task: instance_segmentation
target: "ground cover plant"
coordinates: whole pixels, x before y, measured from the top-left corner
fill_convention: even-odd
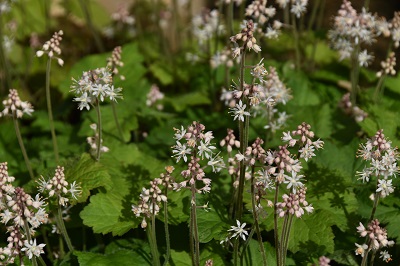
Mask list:
[[[398,265],[400,261],[399,151],[400,135],[400,80],[396,67],[400,38],[400,13],[398,3],[375,1],[278,0],[274,1],[185,1],[137,0],[110,14],[96,1],[0,0],[0,99],[0,265],[33,265]],[[373,8],[385,6],[391,11],[383,15]]]

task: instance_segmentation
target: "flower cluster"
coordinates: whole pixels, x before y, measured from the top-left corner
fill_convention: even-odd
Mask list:
[[[282,196],[283,202],[277,202],[276,207],[277,213],[279,217],[283,217],[288,214],[293,215],[294,215],[299,218],[305,213],[304,210],[308,213],[312,213],[314,209],[311,204],[309,205],[305,197],[307,188],[302,188],[297,191],[297,193],[290,193],[289,195],[285,194]]]
[[[148,218],[159,213],[160,208],[159,205],[162,202],[167,202],[167,196],[163,195],[161,190],[159,186],[162,184],[162,180],[159,177],[150,182],[150,188],[147,189],[142,187],[142,191],[140,195],[140,201],[137,206],[132,204],[132,210],[137,218],[143,214]],[[146,228],[147,225],[145,216],[141,224],[142,228]]]
[[[395,177],[399,172],[399,168],[397,164],[399,157],[397,147],[392,147],[391,142],[387,139],[383,133],[383,130],[379,130],[373,138],[367,140],[367,144],[360,144],[360,148],[358,151],[358,156],[369,163],[369,167],[365,167],[362,172],[357,172],[360,179],[364,182],[369,182],[372,176],[376,176],[378,180],[378,183],[376,191],[381,197],[385,197],[394,191],[391,178]]]
[[[70,91],[74,93],[79,97],[74,98],[74,101],[80,102],[78,108],[81,110],[85,108],[89,110],[91,105],[93,106],[99,103],[99,101],[103,102],[105,98],[109,98],[112,101],[117,101],[116,98],[122,98],[121,94],[122,88],[114,88],[114,85],[112,85],[112,74],[109,69],[105,68],[99,68],[97,69],[88,71],[83,73],[82,77],[78,80],[73,79],[72,77],[73,83],[71,86],[72,90]]]
[[[149,93],[147,95],[146,105],[150,107],[151,106],[152,106],[158,101],[163,99],[164,97],[164,93],[162,93],[157,85],[153,84],[150,89]],[[156,107],[158,110],[162,110],[163,109],[163,105],[160,103],[161,104],[157,104]]]
[[[352,7],[351,2],[347,0],[343,0],[343,2],[337,16],[334,19],[334,29],[329,31],[328,36],[332,43],[335,50],[339,51],[340,56],[340,60],[350,58],[356,45],[367,44],[373,43],[377,34],[376,25],[376,18],[370,13],[363,9],[361,13],[359,13]],[[366,50],[358,54],[359,62],[360,66],[367,65],[372,58],[370,55],[369,57]]]
[[[150,188],[142,188],[142,191],[140,195],[140,202],[136,205],[132,205],[132,210],[136,217],[139,217],[143,215],[143,219],[141,223],[141,228],[146,228],[147,226],[146,218],[149,218],[158,214],[160,210],[160,204],[163,202],[167,202],[167,198],[162,192],[161,187],[163,186],[171,190],[173,187],[174,180],[171,175],[174,170],[174,167],[170,166],[165,167],[166,172],[160,175],[161,178],[156,178],[152,181],[150,181]]]
[[[210,191],[211,179],[205,178],[205,174],[200,164],[203,159],[207,160],[207,165],[211,167],[214,172],[218,172],[225,167],[222,158],[219,157],[219,154],[214,155],[214,150],[217,148],[210,142],[214,137],[211,131],[205,132],[205,126],[197,122],[193,122],[186,130],[182,125],[181,129],[175,129],[175,134],[176,144],[172,148],[174,153],[173,157],[176,157],[178,163],[182,158],[186,163],[188,160],[187,155],[191,155],[190,160],[188,163],[188,169],[181,172],[181,174],[185,179],[185,181],[174,184],[174,189],[179,190],[185,187],[195,187],[197,193],[205,193]],[[196,186],[196,181],[203,183],[203,188],[197,188]]]
[[[193,17],[192,22],[192,31],[194,36],[198,41],[200,45],[205,43],[216,35],[221,35],[224,31],[224,25],[220,21],[219,14],[218,10],[213,10],[211,11],[204,11],[203,13]]]
[[[9,236],[7,238],[8,245],[4,248],[0,248],[0,264],[4,265],[12,264],[17,256],[21,256],[23,252],[31,259],[33,255],[38,257],[43,251],[44,244],[36,245],[36,240],[26,241],[29,239],[35,234],[35,229],[48,222],[48,215],[43,207],[46,205],[38,193],[34,199],[21,188],[12,186],[12,182],[16,179],[10,175],[9,177],[7,163],[4,162],[0,164],[0,213],[1,223],[7,226],[7,232]]]
[[[344,112],[346,114],[350,116],[354,117],[355,121],[360,122],[364,120],[368,115],[366,112],[357,106],[353,106],[353,105],[350,98],[350,93],[346,93],[342,98],[340,102],[339,101],[339,106]]]
[[[368,225],[366,229],[360,221],[357,231],[361,237],[367,237],[366,244],[362,244],[362,245],[355,243],[356,247],[355,254],[364,257],[371,250],[377,250],[381,249],[385,247],[389,247],[394,246],[395,242],[387,239],[387,233],[386,229],[381,227],[378,219],[373,219]],[[385,260],[390,260],[391,256],[387,252],[381,252],[381,257]]]
[[[211,57],[210,62],[210,67],[214,69],[221,65],[224,65],[229,68],[233,66],[233,61],[230,56],[231,54],[231,50],[226,47],[221,51],[219,51]]]
[[[315,156],[314,151],[315,149],[319,149],[323,147],[324,142],[319,139],[315,141],[311,140],[314,138],[314,132],[309,129],[312,127],[304,122],[296,128],[298,129],[291,132],[283,133],[285,137],[282,137],[282,141],[289,142],[289,146],[292,147],[297,144],[300,148],[298,152],[300,153],[300,158],[304,158],[306,162],[307,160]]]
[[[237,148],[241,147],[240,146],[240,141],[236,140],[236,136],[234,135],[234,131],[231,129],[227,129],[227,135],[224,139],[220,141],[220,146],[223,147],[224,147],[226,144],[228,153],[231,153],[232,151],[233,146],[235,146]]]
[[[122,33],[127,35],[130,37],[134,37],[136,33],[136,31],[134,26],[135,22],[135,18],[128,12],[129,8],[128,7],[124,5],[120,5],[117,11],[111,14],[112,25],[107,26],[103,30],[103,34],[107,36],[109,38],[113,38],[118,33]]]
[[[54,33],[51,39],[44,44],[42,48],[42,50],[37,51],[36,54],[37,57],[41,57],[43,54],[47,53],[50,59],[55,58],[60,66],[63,66],[64,62],[61,58],[60,58],[55,55],[60,55],[61,53],[60,43],[62,39],[63,31],[61,30],[59,31]]]
[[[118,67],[123,67],[124,63],[121,60],[122,49],[121,46],[116,46],[118,47],[115,47],[111,55],[111,57],[107,58],[107,68],[111,69],[112,75],[118,75],[119,73]],[[119,76],[121,80],[125,80],[125,78],[123,75],[119,75]]]
[[[377,77],[381,77],[383,75],[390,75],[394,76],[396,75],[396,71],[394,67],[396,66],[396,60],[395,53],[393,52],[391,52],[386,60],[381,62],[382,71],[377,72]],[[400,33],[399,34],[400,36]]]
[[[235,58],[238,56],[240,56],[243,50],[247,49],[251,50],[251,49],[257,53],[261,51],[261,49],[257,42],[256,38],[254,36],[255,26],[252,20],[248,20],[242,29],[241,32],[231,37],[230,38],[231,42],[233,42],[236,46],[233,50],[233,57]],[[237,43],[238,41],[242,41],[244,45],[240,46]]]
[[[276,15],[276,10],[273,6],[268,7],[266,6],[267,2],[266,0],[256,0],[251,3],[251,4],[247,6],[245,13],[246,16],[251,16],[255,18],[259,24],[263,25],[271,18]]]
[[[4,100],[3,99],[4,110],[0,112],[0,117],[3,116],[11,116],[16,118],[20,118],[25,114],[29,115],[29,116],[34,112],[33,107],[29,102],[20,100],[17,90],[13,89],[9,90],[8,98]]]
[[[62,206],[66,206],[72,197],[75,201],[81,194],[81,188],[75,181],[70,184],[66,181],[64,173],[64,167],[58,166],[55,171],[55,175],[50,179],[46,181],[42,175],[38,182],[39,186],[39,191],[42,193],[46,192],[50,197],[56,197],[58,201],[58,204]],[[69,189],[68,187],[69,184]]]
[[[320,266],[330,266],[330,264],[329,264],[331,260],[328,258],[324,256],[321,256],[318,261],[319,265]]]
[[[95,156],[97,153],[98,147],[97,149],[99,134],[97,128],[97,124],[94,123],[90,125],[90,127],[94,132],[94,136],[91,137],[87,137],[87,142],[90,146],[90,152],[92,156]],[[101,139],[100,142],[100,152],[104,153],[109,151],[109,148],[103,145],[103,139]]]

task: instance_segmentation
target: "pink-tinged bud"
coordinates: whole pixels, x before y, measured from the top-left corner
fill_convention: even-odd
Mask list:
[[[40,57],[45,53],[41,50],[40,50],[36,52],[36,56],[39,57]]]

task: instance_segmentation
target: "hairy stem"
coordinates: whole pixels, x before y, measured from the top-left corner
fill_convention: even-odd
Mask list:
[[[274,230],[275,248],[276,254],[277,264],[280,265],[279,263],[281,259],[280,253],[281,245],[279,238],[278,225],[277,204],[278,200],[279,188],[279,184],[280,183],[276,182],[275,192],[274,201]]]
[[[168,265],[168,264],[170,257],[170,240],[168,222],[168,209],[167,200],[164,204],[164,226],[166,241],[166,253],[165,257],[164,266]],[[164,193],[167,198],[168,198],[168,189],[166,186]]]
[[[53,148],[55,156],[56,164],[58,164],[59,160],[59,156],[57,140],[55,129],[53,116],[51,99],[50,88],[50,82],[51,62],[51,58],[48,58],[46,70],[46,97],[48,113],[50,128],[52,139],[53,144]]]
[[[89,28],[93,35],[97,48],[100,52],[104,52],[105,50],[102,42],[100,37],[93,24],[91,17],[90,12],[88,8],[87,3],[89,3],[89,1],[79,0],[80,5],[82,10],[87,24]]]
[[[75,251],[74,250],[69,236],[65,226],[64,221],[62,217],[62,210],[61,205],[58,205],[58,214],[56,217],[57,223],[63,237],[70,251],[71,252]]]
[[[15,114],[13,114],[13,118],[14,126],[15,130],[19,145],[23,155],[25,162],[27,168],[31,179],[33,180],[34,178],[34,176],[32,168],[23,142],[17,118]]]
[[[196,197],[196,191],[195,184],[191,184],[191,191],[192,195],[191,200],[191,220],[192,224],[191,231],[191,241],[193,242],[194,246],[193,254],[192,255],[194,259],[193,260],[195,266],[199,266],[200,264],[200,259],[199,238],[198,233],[197,218]]]
[[[252,166],[251,175],[251,186],[252,204],[252,208],[254,223],[258,241],[261,254],[262,254],[263,261],[263,265],[266,266],[267,264],[267,260],[264,247],[260,230],[259,226],[258,217],[258,213],[256,209],[256,201],[255,196],[256,198],[255,191],[255,182],[254,174],[255,168],[256,167]]]
[[[98,131],[97,147],[97,151],[96,160],[99,161],[100,159],[101,152],[102,138],[102,123],[101,116],[100,103],[97,98],[96,101],[96,105],[95,107],[97,115],[98,123],[97,129]]]

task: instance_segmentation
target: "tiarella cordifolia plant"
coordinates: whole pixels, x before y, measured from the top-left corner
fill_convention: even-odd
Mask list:
[[[178,163],[182,158],[184,162],[188,164],[188,169],[181,172],[181,174],[185,179],[184,181],[175,183],[173,185],[174,190],[178,191],[183,188],[187,188],[191,191],[190,234],[190,246],[193,265],[199,265],[200,254],[198,229],[197,224],[197,208],[196,193],[209,193],[211,189],[211,179],[206,177],[203,167],[201,167],[201,163],[205,161],[208,163],[204,166],[211,165],[214,172],[220,170],[220,168],[215,167],[213,162],[222,162],[218,155],[214,156],[216,147],[211,142],[214,137],[212,132],[210,131],[205,132],[205,126],[200,123],[195,121],[185,129],[182,125],[181,129],[175,129],[175,134],[176,144],[172,148],[175,157]],[[188,155],[190,156],[190,160],[188,160]]]
[[[53,114],[51,98],[50,87],[50,83],[51,61],[52,59],[56,59],[59,65],[63,67],[64,61],[58,57],[61,53],[60,43],[62,39],[63,31],[61,30],[54,33],[51,39],[44,44],[41,50],[36,52],[37,57],[41,57],[42,55],[47,54],[48,56],[46,71],[46,99],[50,128],[52,139],[55,158],[57,164],[59,160],[59,155],[57,139],[55,130]]]
[[[8,98],[2,102],[4,106],[4,110],[0,111],[0,117],[5,116],[10,116],[13,118],[15,131],[19,144],[22,153],[28,170],[32,180],[34,176],[30,161],[25,148],[22,137],[19,127],[18,119],[21,118],[25,114],[30,116],[33,112],[33,106],[29,102],[20,100],[17,90],[10,88]]]
[[[107,68],[100,68],[88,71],[83,73],[82,77],[78,80],[73,79],[73,84],[71,85],[72,91],[77,97],[73,100],[79,102],[78,109],[82,110],[85,108],[89,111],[91,106],[96,109],[98,124],[97,128],[98,130],[97,147],[101,147],[102,135],[102,125],[101,118],[100,103],[104,101],[107,97],[111,101],[117,101],[117,99],[122,99],[122,95],[120,93],[122,90],[122,88],[115,88],[112,82],[112,72]],[[100,158],[101,149],[97,149],[96,159],[99,160]]]
[[[40,225],[48,223],[48,215],[44,207],[46,204],[39,193],[34,198],[25,192],[23,188],[19,187],[14,187],[12,183],[15,181],[15,177],[9,176],[8,172],[7,161],[0,164],[0,211],[1,223],[7,227],[7,246],[0,249],[0,264],[5,265],[14,263],[17,257],[22,264],[23,257],[26,256],[32,261],[33,265],[37,265],[36,257],[40,257],[43,252],[43,248],[46,244],[38,244],[34,238],[36,230]]]
[[[358,179],[368,183],[374,176],[376,180],[375,192],[371,196],[373,203],[371,214],[369,219],[368,230],[365,229],[361,222],[357,230],[360,234],[361,238],[367,236],[365,244],[356,244],[357,247],[356,254],[363,256],[362,265],[367,265],[369,253],[372,249],[373,251],[370,260],[372,262],[374,261],[377,250],[383,247],[392,246],[394,242],[388,242],[387,237],[386,230],[380,228],[378,219],[375,219],[375,214],[380,199],[388,196],[395,191],[392,182],[400,170],[398,165],[399,155],[397,147],[392,147],[391,142],[385,136],[382,129],[377,132],[373,138],[367,140],[367,144],[360,144],[360,148],[358,151],[358,156],[368,163],[368,166],[358,173],[359,177]],[[390,255],[386,253],[382,257],[386,260],[390,260]]]
[[[71,200],[77,200],[81,193],[81,189],[80,185],[75,182],[70,183],[66,180],[64,172],[64,167],[58,166],[55,171],[55,175],[50,179],[46,180],[43,176],[36,182],[39,184],[38,188],[41,193],[48,195],[49,200],[54,197],[56,198],[55,204],[57,207],[57,214],[55,214],[55,218],[57,226],[57,229],[61,232],[68,247],[71,252],[74,250],[69,236],[64,223],[63,216],[63,208],[66,208]]]
[[[373,219],[368,225],[366,229],[360,221],[358,228],[357,226],[357,231],[361,237],[366,237],[366,243],[361,245],[355,242],[356,248],[355,253],[363,258],[362,265],[366,265],[368,256],[370,251],[374,252],[371,257],[371,261],[373,262],[377,251],[383,248],[394,246],[395,242],[387,239],[387,232],[385,228],[381,227],[378,219]],[[390,254],[386,250],[380,252],[381,256],[380,257],[383,261],[388,262],[392,260]]]

